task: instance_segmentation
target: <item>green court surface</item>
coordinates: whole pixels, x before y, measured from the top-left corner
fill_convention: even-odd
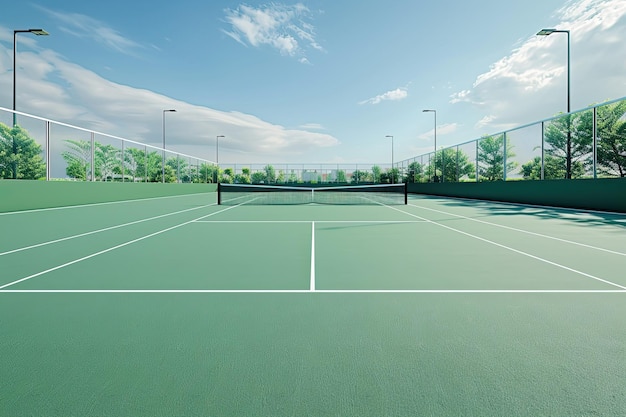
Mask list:
[[[461,200],[409,196],[409,205],[387,206],[217,206],[215,192],[0,214],[0,416],[258,416],[626,415],[626,215],[563,210]]]

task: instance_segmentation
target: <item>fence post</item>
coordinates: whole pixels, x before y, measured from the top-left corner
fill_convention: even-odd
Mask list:
[[[478,184],[479,180],[479,157],[479,149],[478,140],[476,140],[476,181]]]
[[[541,122],[541,179],[543,180],[545,179],[544,175],[545,169],[545,146],[546,140],[545,142],[546,137],[545,128],[545,122]]]
[[[91,131],[91,143],[90,150],[91,156],[90,154],[91,160],[91,182],[95,182],[95,133]]]
[[[593,125],[592,129],[593,135],[593,178],[597,180],[597,158],[598,154],[597,149],[597,107],[593,107]]]
[[[121,166],[122,180],[123,184],[125,181],[125,142],[126,141],[122,140],[122,145],[121,162],[122,168]]]
[[[503,181],[507,181],[507,136],[505,131],[503,134]]]
[[[51,164],[50,139],[50,121],[46,121],[45,143],[46,149],[46,181],[50,181],[51,175],[51,169],[50,162]]]

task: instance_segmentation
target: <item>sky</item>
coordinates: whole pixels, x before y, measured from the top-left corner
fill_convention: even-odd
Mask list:
[[[12,108],[13,64],[13,30],[44,28],[50,35],[17,34],[16,102],[19,111],[160,147],[166,118],[166,148],[215,161],[219,134],[219,163],[381,163],[404,160],[433,150],[434,114],[421,112],[424,108],[437,110],[437,147],[449,146],[543,119],[567,110],[567,35],[536,36],[541,28],[556,28],[571,31],[571,110],[582,109],[589,105],[626,96],[626,0],[463,0],[366,2],[358,0],[307,0],[279,2],[182,0],[151,5],[129,1],[27,0],[13,3],[0,14],[0,107]]]

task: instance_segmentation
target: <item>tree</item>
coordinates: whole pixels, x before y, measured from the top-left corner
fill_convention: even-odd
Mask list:
[[[381,182],[385,182],[382,177],[383,175],[386,176],[386,181],[395,184],[399,183],[399,169],[397,168],[386,169],[388,170],[385,173],[381,175]]]
[[[225,171],[221,173],[220,178],[220,183],[224,183],[231,184],[234,182],[234,177],[232,174],[232,169],[229,168],[224,170]]]
[[[469,161],[469,157],[462,150],[455,148],[447,148],[436,151],[434,163],[428,166],[425,172],[425,178],[434,178],[434,167],[436,164],[437,170],[437,181],[452,182],[458,182],[462,177],[467,176],[470,178],[475,178],[475,165]],[[413,164],[417,164],[415,161]]]
[[[370,172],[366,171],[359,170],[355,170],[352,174],[351,182],[356,183],[371,182],[372,180],[372,176]]]
[[[166,182],[192,182],[192,179],[194,175],[191,171],[191,166],[187,160],[177,155],[166,159],[166,166],[169,166],[174,174],[174,178],[170,181],[166,178]]]
[[[7,179],[38,179],[45,177],[46,167],[43,159],[41,146],[31,138],[26,130],[17,125],[11,128],[4,124],[0,123],[0,177]]]
[[[236,174],[234,180],[235,178],[235,183],[245,184],[249,184],[251,183],[250,170],[249,168],[242,168],[242,173],[240,174]]]
[[[423,165],[415,161],[408,165],[407,174],[405,178],[405,182],[411,183],[422,182],[424,169],[423,170]]]
[[[274,167],[271,165],[266,165],[264,168],[265,173],[266,177],[266,182],[269,183],[275,183],[276,181],[276,175]]]
[[[135,182],[138,176],[137,171],[138,171],[139,163],[135,158],[135,154],[132,152],[133,150],[138,151],[132,148],[130,149],[125,149],[121,156],[122,158],[122,165],[124,169],[124,174],[123,181],[125,181],[125,177],[128,176],[132,177],[132,181]]]
[[[200,182],[205,182],[207,183],[212,182],[216,182],[217,176],[217,166],[212,164],[208,164],[203,162],[200,166],[198,174],[198,178]]]
[[[258,172],[254,172],[251,176],[251,180],[252,184],[262,184],[267,182],[267,176],[265,172],[263,171],[256,171]]]
[[[112,180],[115,169],[118,163],[118,150],[111,145],[105,145],[95,142],[95,159],[96,175],[100,177],[101,181],[106,181],[110,179]]]
[[[382,171],[380,167],[376,165],[374,167],[373,165],[371,169],[372,171],[372,180],[374,183],[378,183],[381,182],[381,173]]]
[[[566,168],[564,159],[546,155],[544,163],[544,179],[560,179],[565,178]],[[522,165],[520,172],[525,180],[541,180],[541,157],[537,156],[527,163]],[[585,171],[583,164],[579,161],[576,161],[572,166],[572,178],[579,178],[583,176]]]
[[[598,143],[597,151],[598,171],[602,174],[609,176],[613,176],[626,177],[626,100],[610,105],[602,106],[597,108],[597,121]]]
[[[66,168],[66,174],[71,178],[83,180],[90,178],[91,154],[91,144],[89,141],[81,140],[68,140],[70,139],[64,141],[66,146],[70,150],[64,151],[61,154],[67,165]]]
[[[125,159],[127,162],[127,166],[130,171],[130,176],[131,174],[134,182],[141,178],[145,180],[147,176],[147,156],[145,151],[135,148],[129,148],[125,150]]]
[[[521,166],[520,172],[525,180],[541,180],[541,157],[537,156],[532,160]]]
[[[346,174],[344,170],[338,170],[337,173],[336,181],[339,183],[346,183],[347,181],[347,179]]]
[[[482,179],[488,181],[504,180],[504,135],[498,135],[497,137],[491,136],[484,136],[478,143],[478,158],[479,174]],[[511,159],[516,155],[512,152],[512,148],[507,137],[506,146],[507,144],[507,160],[506,165],[508,173],[515,169],[518,164]]]
[[[545,155],[556,158],[557,165],[563,169],[557,169],[554,173],[557,177],[549,177],[544,171],[544,178],[549,179],[564,178],[568,179],[584,177],[585,168],[593,163],[588,156],[592,153],[593,141],[593,114],[590,110],[585,112],[568,115],[555,119],[548,124],[545,129]]]

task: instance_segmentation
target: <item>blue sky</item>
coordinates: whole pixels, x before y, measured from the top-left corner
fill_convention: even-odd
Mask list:
[[[149,5],[127,1],[90,2],[69,0],[50,0],[15,2],[0,15],[0,107],[12,108],[13,29],[44,28],[51,36],[18,35],[17,110],[154,145],[161,144],[163,108],[178,111],[167,115],[167,148],[214,160],[216,135],[226,135],[220,142],[220,163],[318,162],[323,163],[380,163],[390,160],[391,147],[386,135],[394,135],[394,159],[398,161],[433,150],[433,117],[421,109],[437,109],[437,145],[448,146],[545,118],[566,110],[566,35],[536,36],[538,30],[548,27],[572,30],[572,110],[626,95],[626,3],[622,0],[561,0],[399,1],[379,2],[314,0],[295,2],[253,2],[186,0]]]

